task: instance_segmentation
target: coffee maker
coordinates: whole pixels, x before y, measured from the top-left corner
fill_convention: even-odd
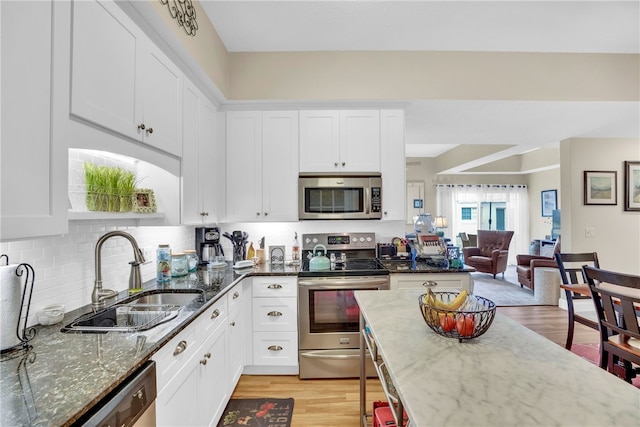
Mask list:
[[[224,256],[224,252],[220,242],[220,229],[217,227],[195,227],[195,246],[199,259],[204,262],[209,262],[213,256]]]

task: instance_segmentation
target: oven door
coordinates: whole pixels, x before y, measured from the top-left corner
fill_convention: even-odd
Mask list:
[[[353,293],[358,290],[382,290],[389,289],[389,279],[387,275],[366,277],[343,277],[299,278],[298,282],[299,322],[299,378],[346,378],[359,376],[359,322],[360,312]],[[376,375],[371,366],[367,366],[367,376]]]

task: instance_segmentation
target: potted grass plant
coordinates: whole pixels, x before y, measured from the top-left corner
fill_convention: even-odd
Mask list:
[[[137,182],[135,173],[116,167],[102,166],[89,163],[84,164],[86,190],[87,194],[86,201],[88,211],[117,212],[128,212],[132,210],[132,205],[131,198],[134,192]]]

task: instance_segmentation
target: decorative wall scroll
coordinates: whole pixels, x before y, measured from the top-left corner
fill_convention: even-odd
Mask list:
[[[161,4],[166,5],[172,18],[176,20],[177,24],[185,30],[186,34],[195,37],[198,26],[196,19],[196,11],[191,0],[160,0]]]

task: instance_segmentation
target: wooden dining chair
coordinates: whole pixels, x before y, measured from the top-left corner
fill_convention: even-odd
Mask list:
[[[614,272],[588,266],[584,266],[583,269],[598,317],[600,336],[600,357],[599,366],[623,378],[629,383],[640,371],[640,276]],[[617,371],[618,365],[623,367],[622,376]]]
[[[561,253],[555,253],[555,258],[560,274],[562,282],[561,287],[565,292],[568,316],[568,327],[565,348],[571,350],[574,333],[575,321],[596,330],[598,329],[598,324],[596,315],[590,317],[575,313],[574,300],[583,300],[591,298],[586,280],[583,275],[582,266],[588,264],[599,269],[598,257],[596,252],[584,253]]]

